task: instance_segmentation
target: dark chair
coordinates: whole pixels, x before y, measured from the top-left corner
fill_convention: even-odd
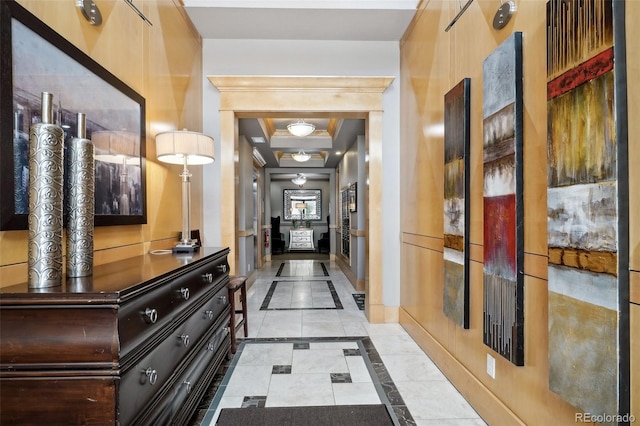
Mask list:
[[[327,252],[325,253],[330,253],[330,216],[327,216],[327,223],[328,229],[326,233],[321,233],[317,244],[318,252],[320,253]]]
[[[228,297],[230,304],[230,321],[229,328],[231,340],[231,354],[235,354],[236,350],[237,342],[236,334],[239,328],[243,325],[244,337],[248,337],[247,308],[247,301],[246,276],[237,276],[230,276],[230,280],[228,284]],[[240,291],[240,308],[236,304],[236,292]],[[241,320],[237,321],[236,314],[241,314]]]
[[[280,253],[284,253],[285,243],[284,234],[280,232],[280,216],[276,217],[271,217],[271,253],[273,254]]]

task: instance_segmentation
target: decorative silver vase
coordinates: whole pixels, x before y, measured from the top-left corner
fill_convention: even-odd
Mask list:
[[[33,288],[42,288],[58,286],[62,284],[62,241],[63,219],[63,153],[64,133],[61,127],[53,124],[53,94],[42,91],[42,105],[41,110],[42,122],[31,125],[29,135],[29,206],[28,223],[29,227],[28,246],[28,287]]]
[[[68,191],[65,201],[68,213],[67,226],[66,255],[66,271],[67,277],[85,277],[93,274],[93,250],[95,189],[94,162],[94,147],[91,141],[86,138],[86,121],[85,114],[77,113],[77,137],[70,140],[67,146],[67,175]]]

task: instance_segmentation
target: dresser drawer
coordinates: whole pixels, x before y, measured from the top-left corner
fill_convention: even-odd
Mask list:
[[[297,242],[293,242],[292,244],[291,242],[290,248],[312,248],[309,242],[303,242],[305,243]]]
[[[194,359],[186,370],[184,370],[160,400],[155,404],[156,408],[135,423],[142,424],[169,424],[178,425],[187,423],[190,419],[190,414],[201,398],[193,398],[203,393],[210,383],[215,373],[228,353],[230,345],[228,328],[226,324],[221,324],[214,333],[207,338],[205,343],[199,349]]]
[[[167,382],[184,359],[189,356],[194,345],[198,345],[201,338],[205,333],[217,324],[227,327],[229,315],[226,284],[198,307],[184,322],[174,327],[165,339],[155,348],[125,372],[122,376],[120,399],[120,413],[123,424],[128,424],[142,409],[149,401]]]
[[[5,425],[37,426],[46,425],[91,425],[102,426],[115,424],[116,408],[115,399],[118,377],[91,375],[92,371],[87,371],[84,377],[77,374],[73,376],[61,376],[59,372],[53,372],[52,377],[44,374],[39,377],[27,377],[8,379],[0,379],[0,404],[2,408],[1,423]]]
[[[176,318],[192,301],[203,293],[220,284],[220,280],[226,280],[228,267],[226,258],[222,258],[202,266],[174,279],[170,278],[156,286],[153,290],[141,295],[130,302],[125,302],[121,307],[118,314],[118,327],[120,339],[121,357],[126,357],[129,352],[159,331],[164,326]]]
[[[293,236],[292,239],[293,242],[305,242],[307,243],[311,241],[311,237],[309,236]]]

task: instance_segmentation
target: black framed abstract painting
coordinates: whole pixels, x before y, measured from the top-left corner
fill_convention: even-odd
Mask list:
[[[468,214],[470,201],[468,194],[470,183],[470,78],[464,78],[444,96],[444,248],[443,253],[444,267],[443,310],[446,316],[463,328],[469,328],[469,218]]]
[[[524,365],[524,211],[523,188],[523,87],[522,52],[522,33],[516,32],[510,36],[483,61],[483,221],[484,225],[483,256],[483,298],[484,320],[483,329],[484,343],[514,364],[520,366]]]
[[[95,145],[95,225],[122,225],[146,223],[145,140],[145,101],[143,97],[16,2],[0,2],[0,64],[1,68],[0,95],[0,118],[3,123],[12,124],[0,126],[0,160],[4,166],[0,169],[0,230],[27,229],[27,218],[29,211],[29,127],[40,120],[41,92],[53,93],[53,114],[55,123],[63,128],[65,144],[76,135],[78,113],[83,113],[86,118],[86,136]]]
[[[619,301],[628,298],[629,260],[627,233],[629,221],[625,207],[628,203],[628,159],[626,154],[627,112],[623,98],[626,94],[624,54],[624,25],[615,25],[624,21],[624,3],[610,0],[586,0],[578,3],[554,0],[547,2],[547,141],[548,163],[547,178],[548,306],[549,361],[549,388],[581,411],[611,416],[629,414],[629,358],[628,337],[621,337],[620,323],[628,319],[628,303]]]

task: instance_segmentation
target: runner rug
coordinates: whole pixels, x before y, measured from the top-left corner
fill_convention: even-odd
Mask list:
[[[269,426],[303,425],[324,426],[346,425],[353,426],[383,426],[394,425],[385,405],[381,404],[374,405],[346,405],[324,406],[294,407],[239,408],[228,408],[222,409],[216,424],[223,426],[252,425]]]

